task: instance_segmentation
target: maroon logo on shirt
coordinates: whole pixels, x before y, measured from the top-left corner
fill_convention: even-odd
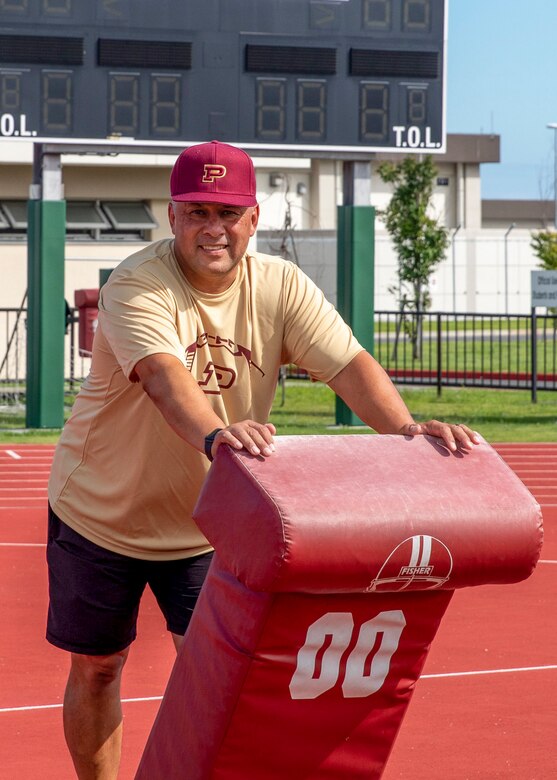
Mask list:
[[[220,394],[220,390],[227,389],[233,385],[236,379],[237,375],[234,370],[224,367],[216,365],[210,361],[206,366],[203,372],[205,379],[198,382],[206,394]],[[213,377],[215,377],[219,390],[209,390],[207,387]]]
[[[245,360],[249,368],[253,367],[263,376],[265,375],[262,369],[253,362],[251,350],[229,339],[204,333],[185,349],[186,355],[186,365],[192,374],[196,355],[198,350],[208,345],[214,357],[214,349],[220,349],[229,353],[236,359]],[[231,368],[218,365],[210,360],[202,371],[203,377],[198,383],[206,394],[220,394],[221,390],[231,388],[237,377],[237,372]],[[208,389],[212,379],[216,380],[219,390]]]

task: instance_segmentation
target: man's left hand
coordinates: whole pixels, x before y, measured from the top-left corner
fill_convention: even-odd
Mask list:
[[[431,420],[426,422],[406,424],[400,429],[399,434],[412,436],[426,434],[441,438],[449,450],[454,451],[459,449],[464,450],[471,451],[475,445],[479,444],[481,440],[478,434],[465,425],[459,424],[448,424],[435,420]]]

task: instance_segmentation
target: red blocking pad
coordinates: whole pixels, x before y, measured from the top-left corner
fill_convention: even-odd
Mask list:
[[[360,592],[369,588],[422,588],[439,587],[436,577],[447,578],[442,587],[452,588],[489,583],[519,582],[531,573],[539,555],[542,538],[540,508],[524,485],[489,444],[482,442],[473,452],[452,454],[432,437],[372,436],[277,437],[277,454],[267,460],[221,447],[206,480],[193,517],[222,557],[225,566],[253,590],[321,592]],[[413,561],[405,576],[398,559]],[[438,570],[426,574],[433,558],[438,560]],[[400,573],[399,582],[387,585],[376,580],[391,580]],[[399,548],[414,547],[414,553]]]
[[[192,621],[184,649],[177,660],[155,724],[136,777],[145,780],[175,779],[276,780],[310,778],[351,779],[379,777],[390,751],[416,681],[452,592],[367,595],[262,594],[249,590],[226,572],[215,559]]]
[[[277,454],[266,460],[220,447],[195,510],[196,520],[217,551],[137,773],[138,780],[171,780],[187,776],[189,780],[278,780],[285,777],[312,780],[351,780],[380,777],[429,649],[454,588],[491,582],[515,582],[530,575],[542,546],[540,508],[520,481],[484,441],[470,454],[451,454],[433,439],[392,436],[277,437]]]

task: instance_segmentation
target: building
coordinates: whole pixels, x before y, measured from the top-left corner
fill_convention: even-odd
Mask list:
[[[481,166],[500,162],[500,138],[495,135],[449,135],[446,153],[434,156],[439,169],[432,206],[441,223],[450,230],[451,242],[447,255],[432,279],[432,309],[437,310],[516,312],[529,310],[529,272],[538,263],[530,248],[531,232],[555,218],[551,203],[481,201]],[[114,267],[119,261],[148,242],[169,235],[167,224],[168,178],[175,156],[122,154],[115,155],[73,154],[62,157],[64,190],[67,207],[66,269],[65,296],[72,306],[76,289],[98,287],[100,269]],[[256,246],[261,250],[285,255],[301,265],[324,290],[329,299],[336,301],[336,206],[342,202],[342,164],[339,160],[256,157],[258,197],[262,211]],[[27,287],[26,203],[32,179],[33,144],[24,141],[2,140],[0,148],[0,308],[20,306]],[[396,260],[389,237],[379,217],[376,222],[375,271],[377,309],[392,309],[397,304],[388,288],[396,283]],[[389,188],[378,177],[377,168],[382,161],[400,159],[398,155],[377,153],[371,161],[371,202],[379,211],[389,201]]]

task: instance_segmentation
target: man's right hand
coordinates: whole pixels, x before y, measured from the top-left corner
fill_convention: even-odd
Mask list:
[[[274,425],[270,423],[263,424],[250,420],[246,420],[229,425],[217,433],[211,448],[211,453],[214,459],[218,447],[222,444],[227,444],[235,449],[240,450],[244,448],[253,455],[262,455],[266,457],[272,455],[275,450],[273,440],[273,436],[277,433]]]
[[[236,449],[244,448],[253,455],[270,456],[274,450],[273,437],[276,432],[275,427],[269,423],[259,423],[252,420],[245,420],[226,426],[213,409],[195,379],[180,360],[175,356],[164,353],[157,353],[144,358],[137,363],[131,377],[132,381],[139,381],[146,392],[172,429],[182,438],[201,452],[205,451],[205,438],[217,428],[221,429],[215,437],[210,450],[213,458],[219,446],[225,443]]]

